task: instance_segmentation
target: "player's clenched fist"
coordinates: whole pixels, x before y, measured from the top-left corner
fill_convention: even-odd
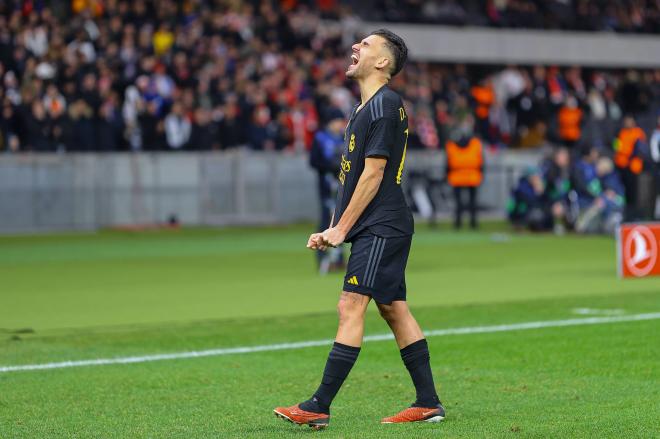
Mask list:
[[[326,246],[337,247],[343,243],[346,236],[344,233],[335,227],[325,230],[322,234],[322,239]]]
[[[321,233],[314,233],[312,234],[311,234],[307,244],[307,248],[314,250],[318,249],[319,250],[326,250],[328,245],[324,243],[323,238]]]

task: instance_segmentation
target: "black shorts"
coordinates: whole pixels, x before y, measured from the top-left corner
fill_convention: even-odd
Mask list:
[[[405,270],[413,236],[391,237],[387,238],[368,233],[363,233],[353,238],[343,289],[349,292],[354,292],[370,296],[378,303],[389,304],[393,301],[406,300]]]

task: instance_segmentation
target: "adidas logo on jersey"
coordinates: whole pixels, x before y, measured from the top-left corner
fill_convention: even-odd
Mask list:
[[[357,277],[355,276],[353,276],[347,280],[347,283],[354,285],[359,285],[358,282]]]

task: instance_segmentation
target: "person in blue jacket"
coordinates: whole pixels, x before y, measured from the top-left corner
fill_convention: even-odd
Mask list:
[[[591,162],[584,160],[577,163],[575,186],[581,211],[575,227],[576,231],[582,233],[599,231],[608,233],[613,232],[615,227],[621,222],[625,205],[625,188],[618,173],[614,169],[613,161],[607,157],[600,157]]]
[[[310,154],[310,166],[317,171],[318,190],[320,205],[320,219],[318,227],[319,232],[326,230],[329,226],[335,207],[336,192],[338,185],[337,176],[340,170],[341,156],[344,140],[344,129],[346,122],[343,113],[337,109],[331,109],[326,116],[326,125],[315,134]],[[341,248],[327,252],[317,251],[317,259],[321,273],[325,273],[333,269],[340,269],[343,264]]]

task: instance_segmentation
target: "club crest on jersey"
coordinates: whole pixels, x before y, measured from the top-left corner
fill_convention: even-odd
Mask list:
[[[355,148],[355,135],[356,134],[352,133],[350,138],[349,145],[349,152],[353,152],[353,151]]]
[[[341,167],[338,178],[341,184],[344,185],[345,181],[346,174],[350,173],[351,167],[351,161],[346,159],[342,153],[341,160]]]

